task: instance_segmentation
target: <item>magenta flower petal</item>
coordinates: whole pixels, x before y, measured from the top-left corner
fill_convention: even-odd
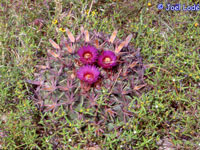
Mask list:
[[[100,73],[99,69],[94,66],[89,65],[85,65],[87,66],[80,67],[78,71],[77,72],[77,76],[80,80],[88,83],[91,84],[97,81],[98,79],[98,77]]]
[[[105,51],[99,56],[98,61],[98,63],[101,67],[109,69],[116,65],[117,64],[116,60],[117,62],[117,58],[114,52],[110,51]]]
[[[78,53],[79,56],[82,63],[85,64],[91,64],[95,62],[97,58],[98,54],[98,52],[96,48],[92,46],[88,45],[89,46],[84,46],[79,49],[77,53]]]

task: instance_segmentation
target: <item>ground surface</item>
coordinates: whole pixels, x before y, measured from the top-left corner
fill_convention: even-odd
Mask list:
[[[22,0],[1,0],[0,13],[0,101],[0,149],[186,149],[200,149],[200,67],[200,42],[199,38],[200,30],[200,11],[173,11],[159,10],[157,7],[160,1],[122,1],[118,0],[108,1],[78,1],[73,2],[66,0]],[[137,48],[141,48],[141,54],[147,69],[145,73],[145,80],[152,89],[137,99],[139,109],[136,111],[137,117],[132,118],[128,123],[120,123],[121,128],[120,133],[114,132],[100,136],[94,136],[95,126],[88,127],[84,132],[81,128],[85,123],[77,121],[69,121],[62,112],[58,114],[46,113],[40,113],[30,100],[32,94],[30,85],[25,82],[26,79],[33,79],[36,64],[46,55],[46,47],[50,47],[49,39],[51,38],[59,40],[62,34],[64,34],[63,29],[67,27],[76,34],[82,25],[89,30],[97,30],[108,34],[112,33],[114,29],[118,29],[118,37],[122,38],[132,33],[134,38],[130,42]],[[194,5],[196,1],[186,1],[182,0],[181,4],[190,5]],[[55,34],[56,30],[60,31],[59,34]],[[181,3],[178,1],[172,4]]]

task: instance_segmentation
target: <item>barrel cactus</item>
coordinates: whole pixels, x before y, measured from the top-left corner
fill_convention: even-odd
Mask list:
[[[52,39],[49,40],[53,48],[47,49],[47,57],[43,58],[37,66],[37,70],[34,81],[29,80],[28,82],[35,85],[34,92],[35,93],[34,100],[35,104],[44,112],[51,111],[56,112],[61,104],[70,120],[77,119],[88,120],[97,124],[108,124],[113,123],[117,120],[126,121],[134,115],[130,109],[136,107],[137,101],[133,100],[133,96],[139,96],[141,93],[141,89],[147,85],[143,82],[144,68],[140,54],[140,50],[128,45],[132,37],[132,33],[123,41],[116,37],[117,31],[115,30],[110,36],[96,31],[90,32],[81,27],[79,36],[74,37],[73,34],[66,28],[66,33],[67,37],[63,36],[58,44]],[[103,132],[104,128],[100,131]]]

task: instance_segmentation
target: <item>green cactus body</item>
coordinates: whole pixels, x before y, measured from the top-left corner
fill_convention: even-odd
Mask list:
[[[53,47],[48,52],[47,57],[42,60],[38,67],[36,79],[32,82],[34,85],[36,80],[40,82],[35,89],[35,103],[40,104],[41,111],[51,111],[55,112],[62,105],[68,117],[72,120],[77,119],[90,120],[93,122],[101,121],[105,124],[111,124],[118,120],[125,121],[134,116],[133,112],[128,109],[129,107],[135,108],[137,101],[133,99],[133,96],[140,96],[141,90],[145,85],[143,80],[144,70],[140,54],[140,50],[128,45],[133,35],[129,35],[124,42],[116,38],[116,31],[110,36],[101,33],[93,32],[89,32],[81,27],[81,33],[75,38],[68,29],[66,30],[69,38],[64,37],[63,36],[59,45],[52,40],[49,40]],[[89,45],[95,47],[98,51],[98,57],[100,57],[101,53],[106,50],[112,51],[116,55],[117,59],[116,65],[110,68],[104,68],[99,65],[96,60],[92,65],[99,69],[100,74],[97,81],[91,84],[86,83],[77,78],[77,70],[84,65],[80,60],[77,54],[78,49],[82,46],[87,46]],[[110,61],[110,59],[106,57],[106,61]],[[88,53],[86,58],[91,56]]]

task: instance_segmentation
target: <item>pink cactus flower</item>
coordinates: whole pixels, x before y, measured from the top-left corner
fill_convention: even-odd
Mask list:
[[[88,45],[89,46],[84,46],[79,49],[78,52],[77,52],[80,58],[80,59],[83,64],[92,64],[96,61],[98,54],[98,52],[96,48],[92,46]]]
[[[100,74],[100,73],[99,69],[94,66],[89,65],[85,65],[87,66],[80,67],[78,71],[77,72],[77,76],[80,80],[88,83],[91,84],[95,83],[97,81]]]
[[[117,62],[117,58],[114,52],[110,51],[103,51],[103,53],[99,56],[98,61],[98,63],[101,67],[109,69],[115,66],[117,64],[116,60]]]

